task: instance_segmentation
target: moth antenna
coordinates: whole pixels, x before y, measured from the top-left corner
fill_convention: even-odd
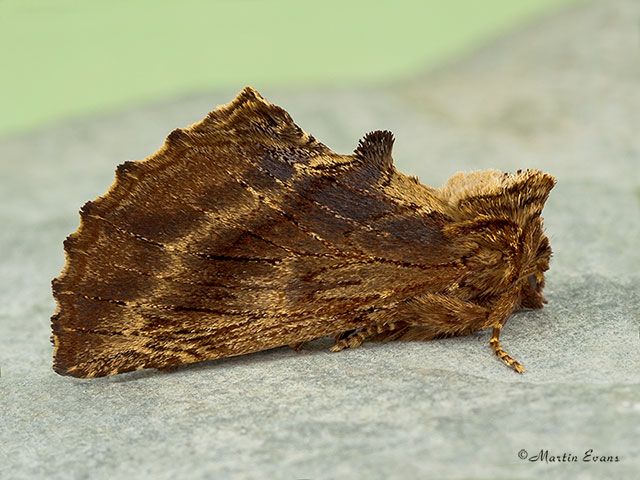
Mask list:
[[[506,364],[512,368],[518,373],[522,374],[526,371],[524,367],[503,350],[500,344],[499,336],[501,329],[497,327],[494,327],[492,337],[489,343],[495,354],[497,356],[503,360]]]
[[[381,170],[388,170],[393,166],[392,151],[394,140],[392,132],[386,131],[374,131],[366,134],[359,142],[358,146],[354,152],[354,156],[366,162],[370,162],[375,165]]]

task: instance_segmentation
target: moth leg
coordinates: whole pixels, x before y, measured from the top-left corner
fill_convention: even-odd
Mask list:
[[[494,327],[492,337],[489,343],[495,354],[497,356],[502,359],[505,363],[519,373],[524,373],[525,369],[520,363],[515,360],[508,354],[503,350],[500,344],[499,336],[501,329],[500,327]]]
[[[336,341],[336,342],[330,349],[331,352],[337,352],[347,348],[357,348],[370,336],[394,330],[397,324],[393,323],[386,323],[384,324],[374,324],[351,333],[344,337]]]

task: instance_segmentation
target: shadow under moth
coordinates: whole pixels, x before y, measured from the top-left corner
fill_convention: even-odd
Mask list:
[[[99,377],[145,368],[164,368],[291,345],[296,349],[308,341],[330,335],[336,339],[332,351],[358,347],[363,341],[422,340],[471,334],[481,329],[493,328],[490,344],[496,355],[519,373],[525,369],[501,348],[499,335],[514,309],[543,308],[544,272],[548,269],[551,252],[540,215],[555,179],[535,169],[508,174],[493,170],[455,175],[437,190],[395,170],[392,159],[393,134],[383,130],[367,134],[351,155],[337,154],[298,127],[286,111],[269,103],[248,86],[231,103],[218,108],[192,127],[173,131],[159,151],[143,161],[126,162],[117,167],[115,182],[106,194],[82,206],[80,228],[65,240],[66,264],[60,276],[52,281],[57,310],[52,319],[55,372],[76,377]]]

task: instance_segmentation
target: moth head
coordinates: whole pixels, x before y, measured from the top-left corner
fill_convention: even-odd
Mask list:
[[[542,296],[544,285],[544,272],[548,270],[551,251],[548,238],[543,231],[542,210],[555,181],[552,176],[536,170],[519,171],[514,174],[503,173],[495,170],[465,174],[457,173],[436,193],[445,201],[445,211],[454,222],[446,229],[448,234],[461,239],[462,244],[467,245],[469,258],[467,262],[476,270],[474,283],[483,290],[498,295],[511,288],[518,288],[520,292],[519,307],[524,308],[541,308],[546,301]]]

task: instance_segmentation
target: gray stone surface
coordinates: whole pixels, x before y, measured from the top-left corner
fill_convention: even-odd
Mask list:
[[[198,121],[211,107],[231,100],[236,90],[129,111],[0,140],[0,299],[0,478],[522,478],[636,478],[640,469],[640,136],[640,51],[638,47],[638,1],[592,2],[510,36],[457,63],[415,80],[378,88],[262,90],[264,97],[288,109],[297,123],[337,151],[350,152],[363,132],[384,127],[396,133],[395,157],[398,168],[436,187],[457,170],[540,168],[558,178],[544,214],[554,253],[546,294],[550,302],[544,310],[517,314],[502,333],[504,347],[529,370],[520,377],[489,354],[488,333],[426,343],[368,344],[357,350],[328,354],[328,340],[318,340],[297,353],[287,348],[181,368],[171,373],[145,371],[92,381],[60,377],[51,370],[49,318],[54,309],[49,282],[63,266],[62,239],[77,227],[79,205],[107,191],[116,163],[141,158],[156,150],[171,129]],[[579,461],[564,463],[531,462],[517,458],[521,448],[533,455],[546,448],[550,455],[575,454]],[[619,456],[616,463],[583,462],[582,457],[589,448],[596,455]]]

